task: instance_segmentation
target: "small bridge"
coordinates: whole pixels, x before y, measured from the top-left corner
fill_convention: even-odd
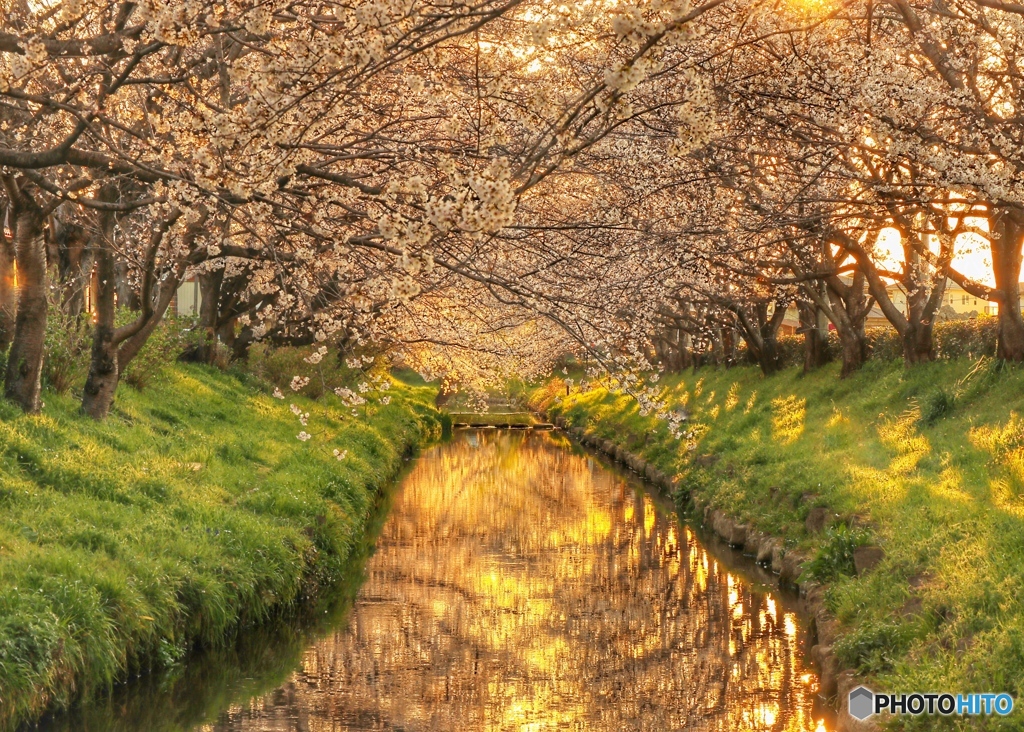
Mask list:
[[[450,412],[454,429],[502,429],[525,430],[554,430],[554,425],[539,418],[535,413],[524,411],[508,411],[506,412],[486,412],[482,413],[464,412]]]

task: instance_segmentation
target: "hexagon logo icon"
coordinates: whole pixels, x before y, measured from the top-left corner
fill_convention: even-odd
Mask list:
[[[851,716],[858,720],[862,721],[871,716],[874,712],[874,695],[872,691],[863,686],[858,686],[849,693],[848,702],[848,709]]]

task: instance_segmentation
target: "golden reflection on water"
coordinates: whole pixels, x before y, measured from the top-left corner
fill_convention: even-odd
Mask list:
[[[226,711],[207,730],[300,730],[312,732],[355,730],[498,732],[662,730],[758,730],[815,732],[825,728],[812,712],[815,678],[801,663],[797,618],[769,595],[755,590],[706,553],[691,531],[655,505],[651,498],[585,455],[571,452],[562,438],[548,433],[465,432],[423,456],[404,480],[347,626],[313,644],[289,682],[274,692]]]

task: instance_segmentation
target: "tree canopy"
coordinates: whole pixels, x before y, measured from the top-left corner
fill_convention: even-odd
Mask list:
[[[932,329],[941,314],[947,282],[998,305],[998,356],[1024,361],[1020,282],[1024,213],[1022,96],[1024,6],[999,0],[621,1],[471,0],[152,2],[0,0],[0,167],[4,229],[0,253],[0,347],[8,352],[4,393],[28,411],[38,411],[48,311],[95,322],[83,409],[99,419],[108,413],[121,374],[164,318],[182,281],[197,277],[202,294],[203,360],[221,349],[240,359],[254,342],[333,345],[344,355],[367,343],[394,352],[415,367],[468,380],[484,373],[539,374],[568,350],[586,352],[605,368],[632,362],[677,367],[710,357],[731,359],[739,342],[767,374],[781,367],[777,336],[787,312],[797,311],[811,368],[822,363],[828,329],[839,335],[844,375],[866,359],[865,322],[876,307],[898,333],[908,365],[935,358]],[[961,266],[969,247],[991,254],[987,280]],[[896,232],[896,265],[882,250]]]

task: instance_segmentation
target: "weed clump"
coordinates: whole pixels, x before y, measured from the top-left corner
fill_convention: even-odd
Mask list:
[[[814,557],[808,564],[804,571],[805,578],[821,582],[830,582],[841,576],[851,576],[855,575],[854,550],[869,543],[869,534],[861,529],[848,527],[845,523],[826,527],[823,539]]]
[[[835,649],[838,659],[848,668],[854,668],[865,674],[878,674],[891,671],[907,652],[918,634],[914,624],[900,619],[886,619],[874,623],[859,625],[850,632],[840,637],[835,644]]]
[[[940,387],[927,396],[921,410],[921,422],[925,425],[930,426],[952,414],[956,403],[956,396],[951,390]]]

